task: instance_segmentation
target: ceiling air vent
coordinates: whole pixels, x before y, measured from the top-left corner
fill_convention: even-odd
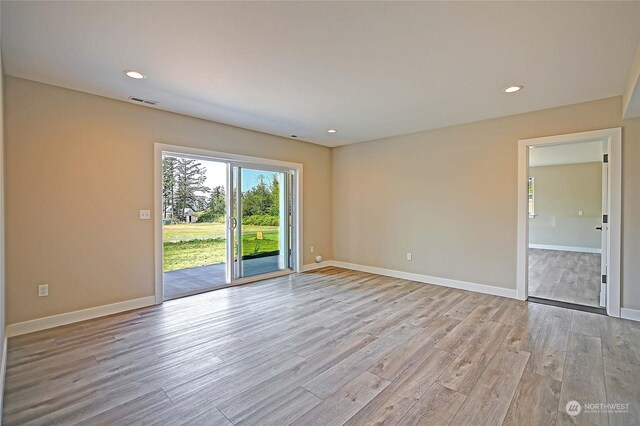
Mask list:
[[[158,101],[148,100],[131,96],[129,98],[130,101],[141,104],[146,105],[152,106],[156,106],[160,103]]]

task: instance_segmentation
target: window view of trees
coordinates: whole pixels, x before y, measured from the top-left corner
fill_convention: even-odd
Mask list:
[[[256,184],[250,189],[242,192],[242,223],[250,225],[279,226],[279,181],[277,173],[267,173],[267,175],[258,175]]]
[[[163,225],[163,268],[165,272],[224,263],[226,256],[226,187],[216,183],[226,181],[226,169],[209,162],[180,157],[165,156],[163,160],[162,193]],[[242,253],[243,259],[262,256],[277,255],[279,251],[279,232],[280,186],[279,173],[244,169],[242,180]],[[206,175],[208,164],[210,176]]]
[[[207,187],[203,185],[206,180],[206,168],[202,166],[200,162],[191,159],[170,157],[163,158],[163,218],[178,222],[185,222],[189,214],[203,210],[207,202],[207,195],[211,190]]]
[[[204,222],[224,222],[226,213],[226,194],[223,186],[216,186],[211,191],[205,210],[199,218],[199,221]]]
[[[205,186],[206,178],[206,168],[197,160],[166,156],[163,160],[163,218],[173,223],[196,222],[224,222],[226,213],[226,193],[223,185],[212,188]],[[279,226],[279,184],[278,173],[265,172],[258,176],[250,188],[242,192],[242,223],[248,225]]]

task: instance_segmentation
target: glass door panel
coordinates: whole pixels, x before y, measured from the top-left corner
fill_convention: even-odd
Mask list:
[[[291,268],[291,172],[236,166],[233,170],[233,179],[234,195],[232,201],[232,213],[234,229],[234,243],[233,252],[234,266],[233,275],[235,279],[253,276],[285,270]]]

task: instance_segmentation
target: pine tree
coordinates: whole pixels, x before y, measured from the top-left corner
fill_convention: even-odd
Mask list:
[[[197,193],[207,193],[211,190],[204,185],[206,178],[206,168],[195,160],[183,158],[179,158],[177,161],[176,186],[176,194],[175,211],[178,215],[179,221],[186,221],[187,210],[197,211],[201,206],[205,197],[204,195],[200,195]]]
[[[206,194],[211,190],[203,184],[206,180],[206,168],[202,166],[200,162],[190,159],[172,157],[168,156],[163,158],[163,209],[164,217],[168,218],[168,212],[171,211],[171,218],[182,221],[186,220],[187,210],[199,211],[206,209],[207,199]]]
[[[223,186],[217,186],[212,189],[210,197],[206,207],[206,212],[200,217],[199,221],[212,222],[218,220],[226,215],[226,195],[225,190]]]
[[[163,196],[163,218],[167,219],[169,211],[171,211],[171,217],[173,217],[175,202],[176,179],[177,167],[177,159],[174,157],[163,157],[163,188],[162,192]]]

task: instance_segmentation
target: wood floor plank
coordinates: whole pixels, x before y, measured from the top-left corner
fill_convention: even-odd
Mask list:
[[[548,311],[546,305],[532,303],[528,303],[526,309],[515,320],[511,331],[505,341],[506,345],[515,349],[532,352],[538,337],[541,331],[543,323]]]
[[[464,403],[454,418],[451,424],[462,425],[501,424],[506,415],[515,392],[529,358],[529,353],[508,348],[503,346],[495,355],[475,386],[467,397]]]
[[[633,341],[632,333],[628,322],[617,318],[607,317],[603,317],[605,320],[605,325],[602,331],[601,335],[603,356],[609,358],[618,360],[636,365],[640,365],[640,358],[637,351],[636,346]]]
[[[250,388],[294,366],[304,362],[304,358],[295,355],[282,358],[276,357],[262,363],[249,366],[241,366],[228,370],[219,370],[211,374],[206,374],[192,380],[181,379],[178,383],[166,383],[162,388],[173,401],[183,399],[193,393],[207,392],[216,393],[215,401],[221,402]]]
[[[562,383],[551,378],[539,375],[525,371],[519,384],[508,411],[503,424],[516,426],[521,425],[552,425],[556,423],[557,415],[557,411]]]
[[[458,356],[444,372],[438,380],[438,383],[452,390],[468,395],[474,387],[492,358],[511,329],[509,326],[491,321],[484,326],[480,332]]]
[[[286,393],[278,394],[277,398],[273,398],[253,416],[235,422],[236,425],[254,425],[258,424],[271,425],[281,425],[285,426],[290,424],[308,412],[316,406],[323,402],[322,400],[305,389],[300,386]]]
[[[507,325],[512,327],[516,323],[523,313],[525,313],[528,308],[528,304],[525,302],[517,300],[507,300],[503,304],[492,318],[492,322],[493,321]]]
[[[459,324],[460,320],[444,317],[440,317],[429,324],[424,331],[399,346],[388,354],[376,361],[374,365],[368,369],[370,372],[391,381],[398,377],[402,372],[419,360],[421,356]]]
[[[466,396],[440,385],[436,382],[427,391],[413,406],[398,423],[398,426],[425,426],[430,425],[437,426],[450,424],[455,415],[466,399]]]
[[[160,388],[140,397],[102,412],[96,415],[79,422],[79,424],[88,426],[93,425],[106,425],[119,423],[123,424],[127,424],[135,422],[135,415],[142,409],[151,406],[169,406],[173,403]]]
[[[600,338],[577,333],[570,333],[566,367],[564,372],[559,405],[560,410],[564,410],[568,401],[576,401],[582,404],[587,403],[602,403],[606,401],[604,369]],[[599,412],[589,413],[585,411],[579,414],[580,419],[596,425],[604,426],[608,425],[608,418],[606,413]]]
[[[432,300],[428,306],[419,313],[412,319],[407,322],[415,326],[425,327],[435,319],[439,317],[450,309],[462,300],[466,298],[466,294],[462,293],[441,292],[441,293],[435,295],[431,294]]]
[[[421,359],[406,370],[348,421],[347,425],[393,425],[397,423],[435,382],[441,371],[449,365],[454,358],[453,354],[432,348],[420,358]]]
[[[600,254],[537,249],[529,249],[529,295],[542,298],[596,307],[599,307],[599,291],[601,270],[600,265],[601,258]]]
[[[422,329],[407,325],[401,325],[392,332],[387,335],[382,337],[305,383],[303,387],[319,397],[324,399],[336,391],[358,375],[372,366],[377,359],[392,351],[401,344],[419,333]]]
[[[241,424],[448,424],[553,423],[553,411],[549,411],[560,385],[560,397],[555,406],[556,424],[607,424],[638,424],[640,326],[633,322],[388,277],[331,267],[197,295],[134,311],[16,337],[9,339],[2,420],[4,425],[29,424],[207,424],[220,425]],[[562,405],[569,397],[590,402],[634,402],[628,413],[604,413],[604,421],[591,415],[567,416]],[[570,273],[578,274],[579,263],[565,259]]]
[[[542,325],[543,332],[539,333],[531,349],[531,356],[527,366],[527,370],[534,373],[550,377],[556,380],[562,380],[571,321],[573,311],[554,307],[546,307],[549,311],[546,316]]]
[[[194,418],[190,419],[182,424],[185,426],[233,426],[233,424],[225,417],[220,412],[217,408],[213,408]]]
[[[304,362],[288,369],[250,389],[223,402],[218,405],[225,416],[234,422],[243,422],[251,418],[259,418],[265,407],[270,406],[273,399],[279,399],[282,393],[286,393],[299,386],[376,340],[372,336],[355,334],[332,346],[328,346],[322,351],[309,358]]]
[[[580,333],[600,338],[605,326],[605,316],[587,312],[575,311],[574,310],[571,325],[571,332]]]
[[[640,424],[640,366],[604,357],[604,368],[606,388],[607,404],[628,404],[626,407],[609,411],[608,417],[610,425],[623,425]]]
[[[351,418],[364,406],[389,385],[388,381],[366,371],[365,371],[337,391],[292,424],[297,425],[340,425],[344,424]]]
[[[446,351],[459,354],[467,345],[481,330],[487,324],[481,320],[487,317],[487,313],[492,311],[494,308],[482,305],[480,305],[473,310],[464,320],[442,339],[436,344],[436,348]]]

